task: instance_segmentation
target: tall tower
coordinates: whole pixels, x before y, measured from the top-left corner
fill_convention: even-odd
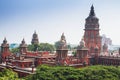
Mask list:
[[[83,30],[85,30],[84,35],[84,39],[86,47],[89,48],[89,55],[93,56],[92,55],[94,56],[95,54],[96,45],[98,48],[98,53],[100,53],[101,49],[101,37],[99,33],[99,29],[100,31],[99,26],[99,19],[95,16],[94,7],[92,4],[91,9],[89,15],[86,19],[85,21],[86,21],[85,25],[85,29]]]
[[[26,45],[24,38],[21,42],[20,47],[20,51],[21,55],[22,53],[26,53],[27,51],[27,43]]]
[[[32,39],[31,43],[34,44],[39,44],[38,34],[35,32],[37,31],[35,31],[32,37]]]
[[[65,33],[63,33],[59,42],[59,44],[56,51],[57,55],[56,59],[59,64],[64,64],[64,61],[67,57],[68,50],[65,37],[64,34]]]
[[[6,38],[4,38],[3,43],[1,45],[1,53],[5,52],[9,52],[9,44],[7,42]]]
[[[6,38],[4,38],[3,43],[1,45],[1,53],[2,61],[4,62],[7,56],[11,55],[9,48],[9,44],[7,42]]]

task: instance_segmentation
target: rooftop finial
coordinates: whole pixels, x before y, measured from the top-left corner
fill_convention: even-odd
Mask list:
[[[66,42],[65,36],[63,32],[62,34],[61,39],[62,42]]]
[[[89,16],[95,16],[94,8],[93,4],[92,4]]]
[[[65,38],[64,33],[62,33],[61,40],[64,40]]]
[[[23,38],[22,42],[24,45],[25,41],[24,38]]]

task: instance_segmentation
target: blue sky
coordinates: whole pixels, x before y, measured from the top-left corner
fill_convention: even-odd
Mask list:
[[[73,44],[79,44],[79,42],[81,39],[84,33],[85,18],[87,18],[89,14],[90,8],[93,3],[94,6],[96,15],[99,19],[100,27],[100,35],[105,34],[106,36],[111,38],[113,42],[113,44],[120,45],[120,39],[119,35],[120,29],[120,4],[120,0],[0,0],[0,42],[1,44],[3,40],[5,36],[6,37],[9,43],[20,43],[23,38],[25,38],[26,43],[30,44],[31,42],[32,34],[34,33],[35,29],[38,34],[40,43],[41,42],[45,42],[52,43],[53,45],[54,42],[59,40],[62,33],[64,32],[67,42]]]

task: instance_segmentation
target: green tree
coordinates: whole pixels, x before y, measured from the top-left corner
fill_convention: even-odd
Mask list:
[[[56,41],[54,45],[56,49],[59,47],[60,43],[59,41]]]
[[[0,73],[0,80],[20,80],[18,77],[17,73],[14,72],[10,69],[3,69]]]
[[[41,43],[38,48],[39,51],[50,51],[51,52],[55,50],[55,49],[54,45],[47,43]]]
[[[42,66],[38,66],[36,73],[32,75],[28,75],[30,76],[26,77],[26,80],[119,80],[120,78],[120,67],[116,68],[118,67],[108,66],[100,66],[102,65],[91,66],[83,68],[78,69],[70,67],[56,66],[52,66],[40,65]]]
[[[19,47],[11,49],[12,54],[13,53],[15,53],[19,52]]]
[[[41,43],[37,45],[28,45],[28,50],[33,51],[37,51],[35,50],[42,51],[50,51],[51,52],[55,50],[55,49],[54,45],[47,43]]]
[[[34,51],[34,45],[28,45],[28,50],[30,51]]]
[[[72,49],[70,44],[67,45],[67,46],[70,51]]]

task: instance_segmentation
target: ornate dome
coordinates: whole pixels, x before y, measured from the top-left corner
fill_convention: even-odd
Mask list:
[[[80,44],[77,48],[77,50],[88,50],[88,49],[85,45],[84,37],[83,37],[80,42]]]
[[[5,44],[7,43],[6,36],[3,41],[4,45]]]
[[[25,44],[25,42],[24,37],[21,43],[24,44]]]
[[[85,42],[83,37],[80,42],[80,46],[83,47],[85,47]]]
[[[36,30],[33,35],[34,40],[36,38],[38,38],[38,36],[36,32]]]
[[[37,31],[35,31],[32,37],[32,39],[31,43],[34,44],[39,44],[38,34],[35,32]]]
[[[62,33],[61,40],[60,38],[59,44],[57,49],[67,49],[66,39],[65,38],[64,33]]]
[[[92,20],[90,21],[94,20],[97,20],[98,22],[98,18],[95,16],[94,7],[92,4],[91,9],[89,15],[86,19],[87,20]]]
[[[27,47],[27,44],[25,42],[24,37],[23,40],[21,42],[20,47]]]
[[[66,42],[65,38],[64,33],[62,33],[61,40],[61,41],[65,41]]]
[[[0,45],[3,47],[9,47],[9,43],[8,45],[6,38],[4,38],[3,43]]]

